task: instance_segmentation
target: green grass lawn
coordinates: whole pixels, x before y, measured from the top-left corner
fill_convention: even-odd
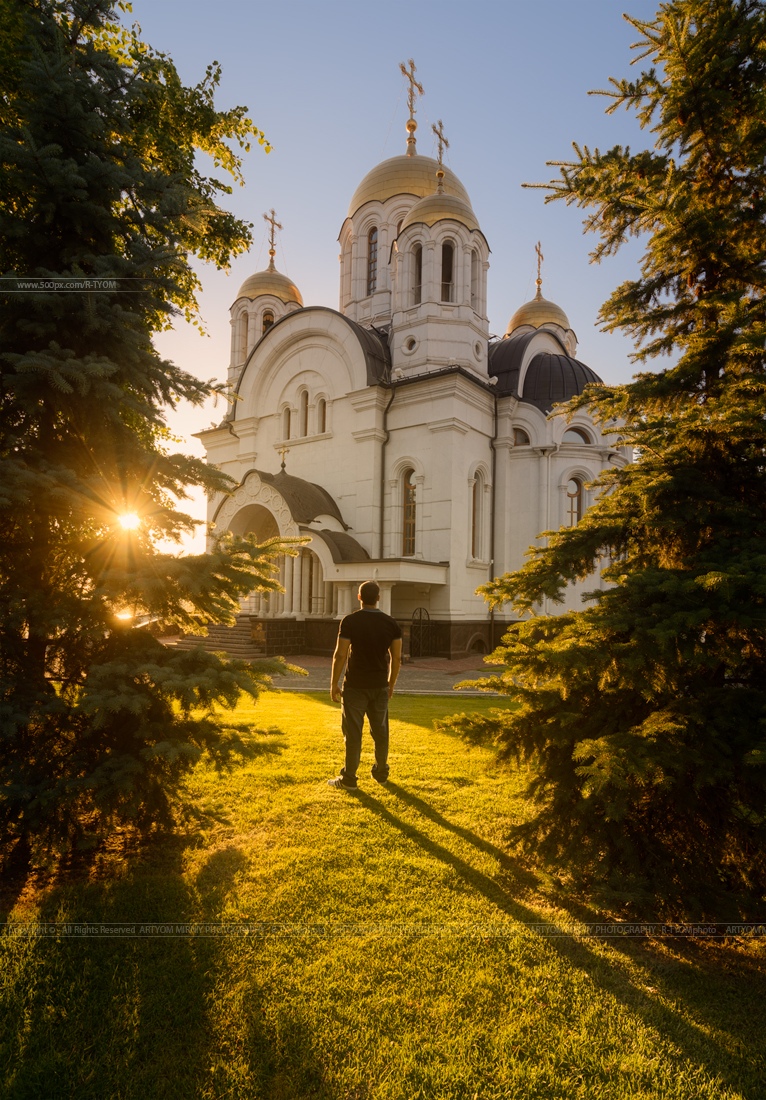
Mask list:
[[[525,815],[524,776],[497,769],[492,753],[433,730],[432,720],[458,710],[489,710],[497,700],[396,696],[392,710],[391,784],[382,789],[369,778],[371,741],[366,737],[358,795],[326,787],[343,760],[338,710],[327,695],[273,694],[237,712],[235,723],[271,731],[254,734],[259,751],[252,761],[226,775],[200,766],[189,783],[193,809],[185,831],[141,848],[118,838],[87,867],[38,877],[5,896],[4,919],[82,922],[227,922],[256,925],[249,935],[142,938],[3,938],[0,1096],[17,1100],[192,1100],[617,1100],[764,1100],[766,1087],[762,1024],[766,982],[758,945],[544,937],[529,927],[534,922],[592,916],[576,906],[552,901],[503,849],[508,826]]]

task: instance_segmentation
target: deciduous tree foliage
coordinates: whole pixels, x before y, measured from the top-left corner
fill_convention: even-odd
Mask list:
[[[495,736],[504,756],[531,762],[537,815],[519,831],[528,848],[585,879],[606,884],[633,899],[657,897],[667,913],[720,914],[763,899],[766,792],[766,670],[764,666],[766,562],[766,8],[753,0],[671,0],[650,23],[629,19],[639,36],[637,61],[652,64],[633,80],[612,80],[610,112],[627,107],[654,136],[654,148],[637,152],[618,145],[606,152],[575,147],[576,161],[562,164],[548,196],[589,210],[586,226],[601,238],[592,256],[599,261],[636,235],[646,243],[639,276],[619,286],[601,309],[601,322],[636,338],[641,363],[670,352],[676,364],[640,374],[629,385],[590,387],[573,407],[586,407],[606,425],[619,420],[619,439],[636,449],[636,463],[601,475],[599,500],[576,528],[549,534],[547,546],[534,549],[524,570],[497,579],[483,590],[491,603],[510,603],[533,617],[511,629],[496,657],[507,669],[487,682],[520,700],[519,710],[490,724],[468,723],[473,735]],[[560,599],[567,583],[603,567],[610,587],[590,594],[586,608],[552,618],[536,614],[544,598]]]
[[[255,587],[273,588],[273,545],[260,548],[246,539],[222,540],[209,556],[174,556],[156,551],[157,540],[177,538],[194,526],[178,506],[191,486],[225,490],[229,480],[197,459],[173,452],[165,411],[180,399],[200,403],[213,389],[160,357],[150,339],[180,311],[194,316],[197,279],[188,260],[192,254],[221,266],[249,244],[249,228],[216,205],[229,186],[199,171],[200,151],[237,180],[241,168],[236,149],[263,137],[240,107],[223,113],[214,107],[217,66],[194,88],[183,87],[172,63],[119,24],[109,0],[3,0],[0,57],[0,391],[0,822],[4,839],[44,837],[67,841],[122,817],[145,823],[166,819],[180,776],[206,750],[223,763],[239,744],[213,714],[217,704],[232,705],[243,690],[256,696],[266,677],[243,662],[226,662],[211,654],[165,649],[140,622],[151,621],[199,633],[207,622],[232,620],[239,596]],[[50,289],[67,277],[118,280],[115,290]],[[132,512],[141,521],[135,531],[124,530],[119,517]],[[40,290],[23,292],[21,279],[46,279]]]

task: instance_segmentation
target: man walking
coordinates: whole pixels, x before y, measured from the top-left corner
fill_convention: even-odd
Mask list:
[[[388,703],[393,694],[401,663],[402,631],[394,619],[379,609],[380,590],[376,582],[368,581],[361,585],[358,592],[360,609],[342,618],[332,663],[331,696],[334,702],[342,701],[342,730],[345,742],[345,763],[338,777],[327,781],[329,785],[338,789],[353,790],[357,789],[357,771],[360,759],[364,716],[368,718],[375,747],[375,762],[371,772],[373,778],[382,784],[387,782],[389,772],[388,761],[389,733]],[[341,697],[340,680],[348,658],[348,666]]]

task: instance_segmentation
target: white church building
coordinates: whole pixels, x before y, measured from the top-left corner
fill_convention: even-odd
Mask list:
[[[296,284],[276,270],[272,210],[270,264],[244,281],[231,308],[231,356],[227,379],[237,398],[223,423],[200,434],[209,459],[234,479],[238,488],[209,502],[212,531],[311,539],[297,556],[280,560],[281,593],[243,599],[240,623],[263,653],[331,653],[340,617],[355,609],[359,582],[374,578],[381,587],[381,608],[401,622],[409,655],[454,657],[494,648],[511,616],[492,614],[476,589],[494,577],[519,568],[543,531],[577,523],[590,502],[589,484],[605,466],[628,461],[582,411],[569,423],[549,412],[599,377],[576,358],[577,340],[563,309],[542,297],[539,267],[536,297],[515,311],[502,338],[490,341],[486,302],[490,250],[463,184],[442,162],[442,134],[438,160],[416,152],[413,76],[406,152],[376,165],[355,189],[340,234],[340,308],[305,305]],[[598,576],[570,590],[567,606],[580,606],[581,591],[600,584]]]

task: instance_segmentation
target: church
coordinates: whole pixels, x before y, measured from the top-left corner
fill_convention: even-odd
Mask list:
[[[416,151],[416,94],[422,91],[410,61],[406,150],[372,168],[355,188],[340,233],[339,309],[305,305],[297,285],[274,267],[276,216],[270,212],[270,265],[246,279],[231,306],[231,353],[227,381],[237,399],[221,425],[200,433],[209,460],[232,477],[238,488],[209,502],[211,538],[223,532],[310,539],[296,555],[279,559],[281,592],[244,598],[238,626],[262,654],[331,653],[340,617],[357,608],[356,591],[362,580],[375,579],[381,588],[381,608],[402,623],[406,655],[455,657],[493,649],[513,615],[492,613],[475,589],[494,577],[519,568],[542,531],[578,523],[590,501],[589,484],[604,467],[629,461],[582,411],[570,422],[549,413],[599,377],[576,357],[577,338],[563,309],[543,297],[539,253],[536,297],[513,312],[504,337],[490,341],[486,302],[490,249],[463,183],[442,161],[446,140],[438,124],[438,160]],[[568,590],[566,607],[579,607],[582,592],[602,583],[596,576]]]

